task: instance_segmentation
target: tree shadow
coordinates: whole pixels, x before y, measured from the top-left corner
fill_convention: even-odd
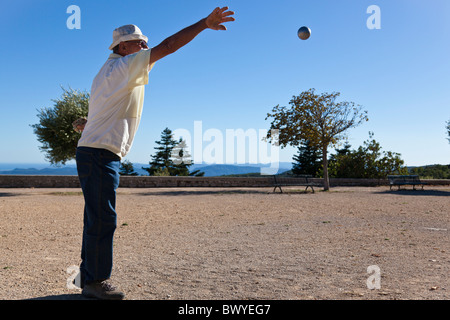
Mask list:
[[[271,193],[270,191],[258,190],[225,190],[222,189],[218,190],[168,190],[151,192],[147,192],[137,193],[137,195],[146,196],[181,196],[186,195],[184,196],[195,195],[218,195],[241,194],[264,194]]]
[[[11,197],[20,195],[22,194],[14,193],[4,192],[0,192],[0,197]]]
[[[379,194],[389,194],[398,195],[419,196],[439,196],[450,197],[450,191],[440,190],[422,190],[420,189],[416,190],[410,189],[402,189],[398,190],[397,189],[393,190],[389,190],[376,192]]]

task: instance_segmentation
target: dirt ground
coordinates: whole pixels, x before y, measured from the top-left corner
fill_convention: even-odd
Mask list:
[[[141,189],[119,188],[117,201],[118,225],[115,235],[112,282],[122,290],[130,300],[165,300],[268,299],[275,300],[334,299],[357,300],[400,299],[441,300],[450,298],[450,215],[450,186],[426,186],[424,191],[403,190],[390,192],[388,187],[337,187],[328,192],[305,193],[297,188],[285,188],[283,194],[273,194],[270,188],[167,188]],[[80,189],[0,189],[0,300],[37,299],[83,299],[78,289],[68,288],[67,283],[75,274],[74,268],[80,264],[83,199]]]

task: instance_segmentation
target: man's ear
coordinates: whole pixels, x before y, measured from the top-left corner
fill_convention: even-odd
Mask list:
[[[119,44],[119,51],[123,51],[125,48],[125,44],[126,43],[122,42],[120,43]]]

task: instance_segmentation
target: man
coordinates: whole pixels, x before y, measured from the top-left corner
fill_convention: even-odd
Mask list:
[[[83,295],[100,299],[123,299],[124,295],[107,281],[110,277],[113,263],[113,237],[116,227],[116,213],[115,209],[116,193],[119,183],[119,173],[120,160],[129,152],[140,121],[144,96],[144,87],[148,82],[148,74],[155,62],[176,51],[191,41],[204,29],[225,30],[224,22],[234,21],[233,12],[224,7],[217,8],[207,17],[168,38],[152,49],[147,48],[147,38],[136,25],[125,25],[113,31],[113,42],[110,47],[113,52],[93,81],[89,105],[88,122],[74,123],[74,129],[82,131],[82,135],[78,143],[76,158],[78,174],[85,201],[80,273],[82,290]]]

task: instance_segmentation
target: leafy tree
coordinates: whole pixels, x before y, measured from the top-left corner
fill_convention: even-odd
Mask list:
[[[81,134],[73,130],[72,122],[79,118],[86,117],[88,113],[89,95],[87,92],[82,92],[75,90],[62,88],[63,94],[59,99],[53,100],[55,106],[41,108],[38,112],[39,123],[31,125],[38,141],[43,144],[38,148],[45,153],[45,158],[52,164],[57,165],[62,164],[63,166],[66,162],[75,158],[77,144]]]
[[[349,150],[350,145],[347,145],[344,149],[338,150],[338,154],[330,156],[330,175],[334,177],[343,178],[385,178],[390,174],[407,174],[408,172],[406,167],[404,167],[404,161],[400,158],[400,154],[389,151],[382,151],[381,145],[373,137],[373,133],[370,132],[368,140],[356,150]]]
[[[119,174],[125,176],[137,176],[138,174],[139,173],[135,172],[133,164],[128,160],[125,160],[122,162],[121,163],[119,171]]]
[[[336,153],[330,155],[329,161],[329,173],[330,177],[348,177],[352,175],[352,167],[348,164],[350,155],[352,151],[350,150],[351,146],[347,140],[342,149],[335,149]]]
[[[160,141],[156,141],[157,147],[155,147],[156,151],[157,151],[155,155],[151,156],[152,160],[149,164],[149,166],[141,168],[145,170],[151,175],[187,176],[190,175],[202,176],[204,173],[197,171],[190,173],[188,168],[193,164],[190,159],[190,155],[184,150],[186,146],[185,142],[181,139],[177,141],[173,139],[172,131],[168,128],[165,128],[162,132]]]
[[[273,118],[270,129],[267,134],[267,139],[272,139],[272,130],[278,130],[278,143],[282,148],[288,145],[297,146],[304,140],[308,140],[312,147],[318,148],[322,152],[322,156],[324,183],[324,190],[329,190],[328,159],[328,148],[334,145],[344,138],[346,130],[350,128],[355,127],[364,121],[368,121],[367,112],[362,110],[361,106],[357,106],[352,102],[345,101],[341,102],[335,101],[341,94],[335,92],[331,93],[315,94],[315,89],[311,89],[303,92],[298,96],[294,96],[289,103],[291,108],[285,106],[281,107],[278,105],[272,109],[272,113],[267,114],[266,121],[269,117]]]
[[[411,174],[419,175],[421,178],[425,179],[429,178],[430,179],[450,179],[450,165],[444,165],[434,164],[436,165],[431,165],[411,168],[410,171]]]
[[[320,151],[316,148],[312,147],[309,141],[302,141],[300,146],[298,148],[298,154],[293,157],[294,161],[292,169],[292,173],[296,175],[316,175],[322,166],[321,161],[322,156]]]

